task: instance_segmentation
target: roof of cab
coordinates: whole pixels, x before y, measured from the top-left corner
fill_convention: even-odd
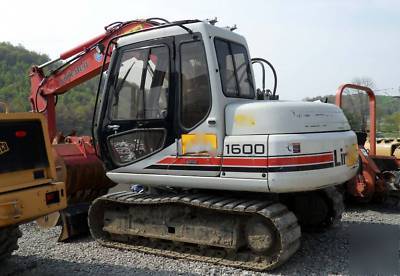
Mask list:
[[[158,28],[151,28],[147,31],[136,33],[123,37],[118,40],[118,46],[124,46],[128,44],[136,43],[149,40],[165,37],[180,35],[189,33],[183,28],[175,25],[171,25],[170,27]],[[215,26],[205,21],[201,21],[193,23],[185,24],[183,25],[190,29],[195,33],[200,32],[203,36],[206,35],[212,37],[219,37],[230,40],[235,41],[242,44],[247,44],[245,38],[242,36],[229,30],[228,28]]]

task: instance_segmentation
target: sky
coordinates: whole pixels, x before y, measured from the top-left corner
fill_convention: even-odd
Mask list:
[[[339,0],[335,1],[325,0],[292,1],[286,0],[203,0],[199,1],[181,0],[164,0],[140,1],[118,0],[111,1],[97,0],[72,0],[66,1],[44,0],[31,1],[14,0],[2,3],[0,20],[0,41],[8,41],[15,45],[20,44],[28,49],[47,54],[52,58],[57,58],[59,54],[103,32],[103,27],[115,21],[124,21],[141,18],[162,17],[169,20],[218,18],[217,25],[222,27],[237,25],[236,32],[246,37],[252,57],[262,57],[270,61],[276,69],[278,76],[278,93],[282,99],[298,100],[319,95],[333,94],[338,86],[357,77],[370,77],[375,83],[376,89],[395,95],[400,95],[400,1],[378,0]]]

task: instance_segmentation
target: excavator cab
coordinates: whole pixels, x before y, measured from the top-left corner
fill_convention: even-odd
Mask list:
[[[170,35],[165,36],[165,30],[153,31],[151,38],[143,40],[144,34],[137,34],[138,43],[126,43],[122,37],[118,42],[118,47],[113,56],[112,64],[108,72],[108,76],[100,119],[96,134],[101,153],[105,157],[105,163],[109,170],[125,166],[143,159],[163,149],[167,149],[168,155],[179,156],[187,154],[204,156],[211,158],[222,154],[225,134],[224,127],[224,108],[220,108],[230,102],[247,100],[256,98],[249,56],[244,38],[231,32],[216,32],[217,28],[205,23],[196,23],[189,31],[177,26],[170,28]],[[219,175],[220,160],[215,161],[209,171],[193,171],[196,175],[211,176]],[[150,167],[154,170],[168,171],[171,167],[166,163]],[[195,129],[203,135],[185,135]],[[221,76],[221,82],[216,80]],[[183,165],[178,163],[170,165]]]

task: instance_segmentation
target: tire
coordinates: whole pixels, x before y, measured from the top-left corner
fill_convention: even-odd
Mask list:
[[[19,230],[18,226],[11,226],[4,228],[0,229],[0,262],[4,261],[7,258],[11,256],[12,252],[18,249],[18,240],[22,235],[21,231]]]

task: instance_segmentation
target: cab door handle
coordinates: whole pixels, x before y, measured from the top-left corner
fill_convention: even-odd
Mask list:
[[[216,124],[217,123],[215,118],[209,118],[207,121],[208,125],[211,126],[215,126]]]

